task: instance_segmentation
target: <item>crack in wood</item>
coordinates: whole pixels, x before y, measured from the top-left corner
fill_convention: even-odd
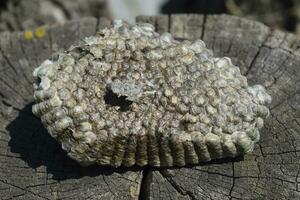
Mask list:
[[[153,175],[153,171],[152,171],[151,167],[146,167],[143,171],[142,176],[142,180],[140,185],[139,198],[137,199],[142,200],[150,200],[150,194]]]
[[[26,189],[27,188],[23,188],[14,184],[10,183],[0,179],[0,183],[1,182],[10,186],[20,189],[22,191],[28,192],[29,193],[35,196],[37,196],[43,199],[50,200],[52,200],[46,197],[44,197],[31,191]]]
[[[200,39],[203,40],[204,38],[205,31],[205,27],[207,19],[207,15],[203,15],[202,31],[201,34]]]
[[[171,28],[172,19],[171,14],[168,14],[168,19],[167,32],[169,32],[170,34]]]
[[[268,42],[268,39],[272,36],[273,30],[269,29],[268,31],[269,31],[268,33],[261,43],[258,47],[258,49],[249,66],[248,67],[248,68],[244,75],[245,76],[247,77],[255,63],[257,59],[260,54],[261,50],[264,46],[266,42],[267,40]]]
[[[197,200],[197,198],[191,191],[183,190],[185,189],[181,187],[176,181],[172,180],[172,179],[168,173],[167,170],[159,170],[159,172],[173,187],[178,193],[184,196],[188,196],[193,200]]]
[[[233,198],[232,193],[234,189],[235,185],[235,171],[234,162],[232,162],[232,185],[230,189],[229,194],[228,194],[230,198],[230,200]]]

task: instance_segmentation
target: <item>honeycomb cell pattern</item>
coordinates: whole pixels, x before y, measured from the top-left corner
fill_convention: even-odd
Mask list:
[[[49,132],[61,145],[68,155],[82,165],[89,165],[93,164],[119,166],[148,165],[160,167],[175,166],[183,166],[189,164],[195,164],[221,158],[235,157],[252,151],[260,136],[259,131],[263,126],[263,121],[269,114],[269,110],[266,106],[271,103],[271,98],[262,85],[249,86],[246,77],[241,74],[239,68],[233,65],[230,59],[213,57],[212,51],[206,48],[205,44],[202,40],[188,41],[177,41],[168,33],[159,34],[154,31],[154,27],[150,24],[143,24],[131,25],[119,20],[114,20],[112,27],[103,29],[94,36],[85,38],[62,53],[58,53],[50,59],[44,61],[33,73],[35,79],[34,88],[34,96],[36,103],[32,108],[33,113],[41,118],[42,122]]]

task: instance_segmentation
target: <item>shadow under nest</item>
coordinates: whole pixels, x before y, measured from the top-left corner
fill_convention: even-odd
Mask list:
[[[144,167],[135,166],[131,167],[123,167],[123,166],[116,168],[109,166],[103,166],[93,165],[85,167],[86,166],[81,166],[75,161],[68,157],[67,153],[63,150],[58,142],[50,136],[39,119],[32,114],[31,109],[33,103],[29,103],[20,111],[18,115],[6,128],[9,132],[11,138],[8,144],[11,150],[11,152],[20,154],[20,158],[27,163],[29,167],[35,169],[41,166],[45,166],[48,173],[53,175],[53,179],[57,180],[78,179],[84,176],[88,176],[92,177],[100,175],[109,175],[115,173],[124,173],[128,171],[134,171],[139,172],[146,168],[152,171],[166,169],[175,169],[183,167],[168,167],[160,168],[148,166]],[[238,162],[244,160],[243,155],[235,158],[231,158],[219,159],[204,163],[200,163],[196,165],[188,165],[183,168],[191,168],[199,166],[232,162]]]

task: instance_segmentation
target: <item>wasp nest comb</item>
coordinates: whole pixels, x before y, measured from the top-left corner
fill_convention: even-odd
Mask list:
[[[248,86],[246,77],[242,76],[238,67],[234,66],[228,58],[215,58],[201,40],[180,42],[175,40],[167,33],[159,35],[150,24],[130,25],[116,20],[112,28],[102,30],[95,36],[85,38],[78,46],[74,46],[64,53],[59,54],[53,59],[44,61],[33,73],[35,78],[34,91],[34,97],[37,103],[32,108],[34,114],[40,117],[48,132],[61,143],[63,149],[68,152],[69,156],[83,165],[93,164],[119,166],[145,165],[160,166],[181,166],[203,162],[218,158],[233,157],[252,151],[255,143],[259,140],[259,130],[263,125],[263,120],[269,113],[269,109],[264,105],[270,103],[271,98],[261,85]]]

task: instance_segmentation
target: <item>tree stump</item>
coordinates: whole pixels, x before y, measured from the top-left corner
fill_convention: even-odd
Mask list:
[[[261,133],[261,139],[254,152],[239,159],[231,159],[219,160],[188,167],[163,169],[147,167],[119,168],[104,167],[98,166],[82,167],[68,157],[55,140],[51,138],[39,120],[31,112],[31,106],[33,101],[32,76],[32,70],[45,59],[50,57],[52,53],[67,48],[73,43],[83,37],[95,34],[98,29],[109,26],[110,21],[105,19],[87,18],[69,22],[63,25],[46,26],[40,35],[40,31],[5,33],[0,35],[0,141],[0,199],[186,199],[300,199],[300,58],[300,43],[293,34],[273,30],[260,23],[225,15],[165,15],[151,17],[141,16],[137,18],[137,22],[148,22],[154,24],[158,32],[170,31],[177,39],[203,39],[209,48],[213,50],[216,56],[225,56],[230,57],[248,79],[250,84],[260,84],[264,85],[273,98],[271,109],[271,116],[265,121],[265,125]]]

